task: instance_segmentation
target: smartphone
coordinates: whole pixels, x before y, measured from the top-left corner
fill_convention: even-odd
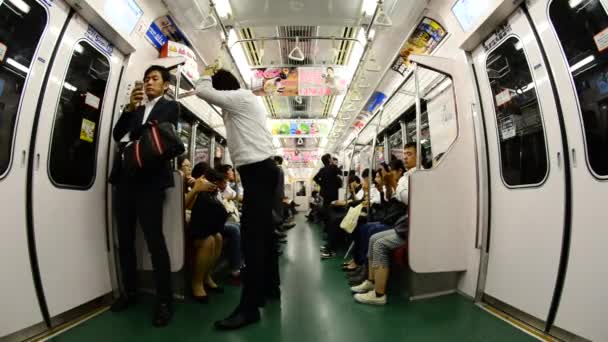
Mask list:
[[[136,80],[134,84],[134,90],[138,90],[139,89],[143,90],[144,84],[144,82],[140,80]],[[144,94],[144,98],[140,103],[139,101],[138,106],[142,105],[145,100],[145,96]]]

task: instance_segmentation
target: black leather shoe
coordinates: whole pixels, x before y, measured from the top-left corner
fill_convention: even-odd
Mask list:
[[[171,305],[166,303],[159,303],[154,313],[153,326],[158,327],[163,327],[168,325],[173,315],[173,311]]]
[[[246,312],[241,310],[238,310],[224,320],[216,321],[214,325],[216,329],[221,330],[235,330],[257,322],[260,320],[260,316],[259,312],[256,308],[255,310]]]
[[[136,300],[134,295],[130,296],[126,297],[128,296],[121,295],[112,305],[110,310],[113,312],[121,312],[126,310],[130,306],[135,304]]]

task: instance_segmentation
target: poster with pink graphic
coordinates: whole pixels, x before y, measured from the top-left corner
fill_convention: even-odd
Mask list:
[[[345,68],[341,67],[327,66],[329,67],[303,67],[298,69],[299,78],[298,87],[300,96],[329,96],[342,94],[346,91],[347,85],[345,74]]]

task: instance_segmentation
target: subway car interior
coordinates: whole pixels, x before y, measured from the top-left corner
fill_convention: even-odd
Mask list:
[[[608,269],[604,252],[608,243],[608,213],[600,198],[608,198],[608,53],[608,0],[0,0],[0,271],[0,341],[510,341],[608,341]],[[247,258],[256,240],[238,230],[255,215],[239,209],[249,195],[238,178],[250,179],[231,143],[249,136],[254,144],[271,141],[276,170],[282,170],[283,194],[268,188],[282,208],[282,221],[265,230],[273,241],[265,246],[277,261],[281,279],[254,317],[248,315],[243,328],[223,332],[214,322],[227,317],[255,278],[268,278],[266,273],[243,277],[254,262]],[[161,207],[144,206],[146,195],[130,198],[141,213],[132,246],[121,246],[120,191],[109,182],[113,167],[125,161],[125,150],[134,145],[136,163],[145,133],[137,140],[116,136],[120,118],[140,109],[143,130],[163,127],[156,121],[143,125],[154,110],[175,103],[173,134],[181,138],[184,154],[165,158],[172,186],[162,190]],[[211,239],[213,249],[192,236],[194,222],[215,220],[210,212],[194,213],[205,185],[223,191],[211,200],[221,204],[232,223]],[[159,264],[147,224],[154,220],[168,257],[171,308],[157,325]],[[253,100],[240,116],[263,107],[266,122],[257,122],[260,128],[240,124],[230,106],[205,95],[205,83],[214,92],[236,93]],[[128,248],[137,256],[132,276],[137,282],[127,310],[114,310],[127,289],[123,257]],[[240,90],[219,89],[216,76],[225,70],[236,77]],[[157,74],[163,91],[153,101],[147,91]],[[327,195],[329,173],[334,171],[337,197]],[[148,99],[136,102],[133,94],[143,93],[143,82]],[[132,182],[149,187],[144,178]],[[190,191],[198,196],[190,207]],[[234,191],[229,201],[224,188]],[[399,219],[390,213],[398,207]]]

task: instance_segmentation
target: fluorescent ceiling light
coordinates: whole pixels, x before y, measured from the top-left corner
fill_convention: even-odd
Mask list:
[[[75,52],[76,52],[80,54],[84,53],[84,47],[79,43],[77,44],[76,44],[74,48]]]
[[[252,78],[252,71],[246,56],[240,43],[233,45],[238,39],[237,32],[232,28],[229,33],[228,41],[228,45],[232,46],[231,53],[236,63],[236,67],[237,67],[248,88]]]
[[[26,13],[25,14],[29,13],[30,9],[30,6],[22,0],[8,0],[9,2],[22,12]]]
[[[571,66],[570,67],[570,72],[573,73],[579,69],[587,65],[595,60],[595,56],[593,55],[589,55],[589,56]]]
[[[77,90],[77,88],[71,84],[67,82],[64,82],[63,87],[71,91],[76,92]]]
[[[29,72],[29,68],[24,66],[13,59],[11,58],[7,58],[6,63],[19,70],[27,74]]]
[[[227,18],[231,16],[232,14],[232,9],[229,0],[215,0],[215,7],[218,14],[221,18]]]
[[[363,15],[366,15],[371,16],[375,12],[377,5],[377,1],[375,0],[363,0],[362,3],[362,8],[361,10]]]
[[[523,47],[523,45],[521,41],[517,41],[514,45],[515,49],[517,50],[521,50]]]
[[[568,2],[570,7],[573,8],[574,8],[581,4],[584,0],[569,0]]]

